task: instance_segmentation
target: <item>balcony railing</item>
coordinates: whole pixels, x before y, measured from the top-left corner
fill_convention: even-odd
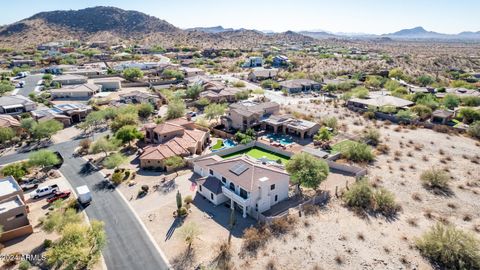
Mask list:
[[[222,186],[222,191],[224,195],[238,203],[245,206],[249,204],[250,200],[250,198],[245,199],[243,198],[239,195],[235,193],[235,192],[224,186]]]

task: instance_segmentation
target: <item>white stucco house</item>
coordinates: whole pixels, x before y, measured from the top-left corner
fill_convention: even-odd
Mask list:
[[[242,212],[243,217],[250,216],[257,219],[259,214],[268,210],[276,204],[288,198],[290,179],[289,174],[285,171],[281,165],[273,164],[267,164],[244,155],[228,159],[224,159],[216,155],[194,160],[194,172],[202,177],[197,181],[198,187],[196,191],[215,205],[229,203],[231,208],[235,208]]]

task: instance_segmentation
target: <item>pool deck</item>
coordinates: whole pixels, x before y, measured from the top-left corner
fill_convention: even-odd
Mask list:
[[[275,146],[271,145],[270,140],[268,139],[264,139],[263,137],[259,137],[258,141],[272,146],[280,149],[294,153],[299,153],[303,150],[304,146],[299,144],[295,142],[289,145],[283,147],[281,146]]]

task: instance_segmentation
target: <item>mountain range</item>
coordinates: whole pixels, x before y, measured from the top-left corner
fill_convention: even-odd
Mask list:
[[[308,43],[313,42],[317,39],[327,39],[331,38],[346,39],[367,39],[374,38],[408,40],[471,40],[480,41],[480,32],[463,32],[455,35],[439,33],[425,30],[422,26],[409,29],[404,29],[397,32],[381,35],[337,33],[331,33],[323,30],[301,31],[296,32],[292,31],[277,33],[270,31],[264,31],[241,29],[225,28],[221,26],[181,29],[161,19],[137,11],[125,10],[113,7],[98,6],[79,10],[67,10],[42,12],[17,22],[0,27],[0,45],[4,46],[23,47],[35,46],[39,43],[62,39],[74,39],[88,41],[94,41],[105,40],[113,42],[125,41],[140,42],[147,44],[159,44],[165,46],[171,46],[181,44],[187,44],[202,47],[220,47],[231,48],[254,47],[261,44],[293,42]]]

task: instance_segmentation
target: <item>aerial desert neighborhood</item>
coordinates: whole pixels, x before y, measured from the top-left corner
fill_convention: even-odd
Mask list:
[[[0,269],[41,269],[148,270],[152,269],[245,270],[255,269],[353,270],[480,270],[480,21],[478,1],[351,0],[245,1],[186,0],[174,1],[27,1],[3,2],[0,23]]]

